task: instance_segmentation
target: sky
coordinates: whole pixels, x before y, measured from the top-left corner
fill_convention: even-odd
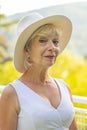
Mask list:
[[[78,2],[83,1],[87,1],[87,0],[0,0],[0,14],[5,14],[9,16],[9,15],[13,15],[13,14],[27,11],[31,10],[38,9],[51,6],[53,5],[57,5],[69,3]]]

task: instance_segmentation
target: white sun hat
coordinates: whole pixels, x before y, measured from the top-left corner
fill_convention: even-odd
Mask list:
[[[18,25],[17,32],[18,37],[16,43],[16,44],[14,52],[14,65],[17,71],[21,72],[21,73],[25,72],[26,68],[25,70],[24,62],[25,58],[24,47],[27,41],[34,31],[41,26],[47,24],[52,24],[56,26],[57,28],[61,29],[62,33],[61,37],[60,38],[60,52],[62,52],[68,43],[70,39],[72,31],[72,24],[70,20],[70,19],[65,16],[61,15],[53,15],[45,17],[40,14],[36,12],[31,12],[33,13],[28,13],[30,14],[21,19]]]

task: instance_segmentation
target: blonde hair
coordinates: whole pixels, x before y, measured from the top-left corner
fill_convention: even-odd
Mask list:
[[[32,43],[32,39],[33,39],[37,36],[46,36],[50,33],[54,33],[54,32],[59,36],[61,34],[61,30],[56,27],[55,25],[51,24],[46,24],[40,27],[36,30],[35,30],[31,36],[29,38],[26,43],[24,48],[26,51],[30,48]]]

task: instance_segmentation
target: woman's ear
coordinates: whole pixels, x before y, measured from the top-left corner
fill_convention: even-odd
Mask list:
[[[30,55],[30,50],[28,49],[24,51],[25,55],[26,56]]]

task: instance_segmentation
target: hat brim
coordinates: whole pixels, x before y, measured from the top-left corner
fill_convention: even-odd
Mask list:
[[[72,24],[70,20],[65,16],[59,15],[54,15],[52,16],[48,16],[50,17],[43,18],[33,23],[29,26],[25,28],[25,29],[18,37],[15,48],[14,55],[14,65],[17,71],[21,72],[21,73],[25,72],[24,62],[25,56],[24,51],[24,47],[28,39],[35,30],[41,26],[48,23],[52,24],[51,23],[55,25],[56,27],[61,29],[62,33],[60,40],[60,52],[62,52],[68,43],[70,39],[72,31]]]

